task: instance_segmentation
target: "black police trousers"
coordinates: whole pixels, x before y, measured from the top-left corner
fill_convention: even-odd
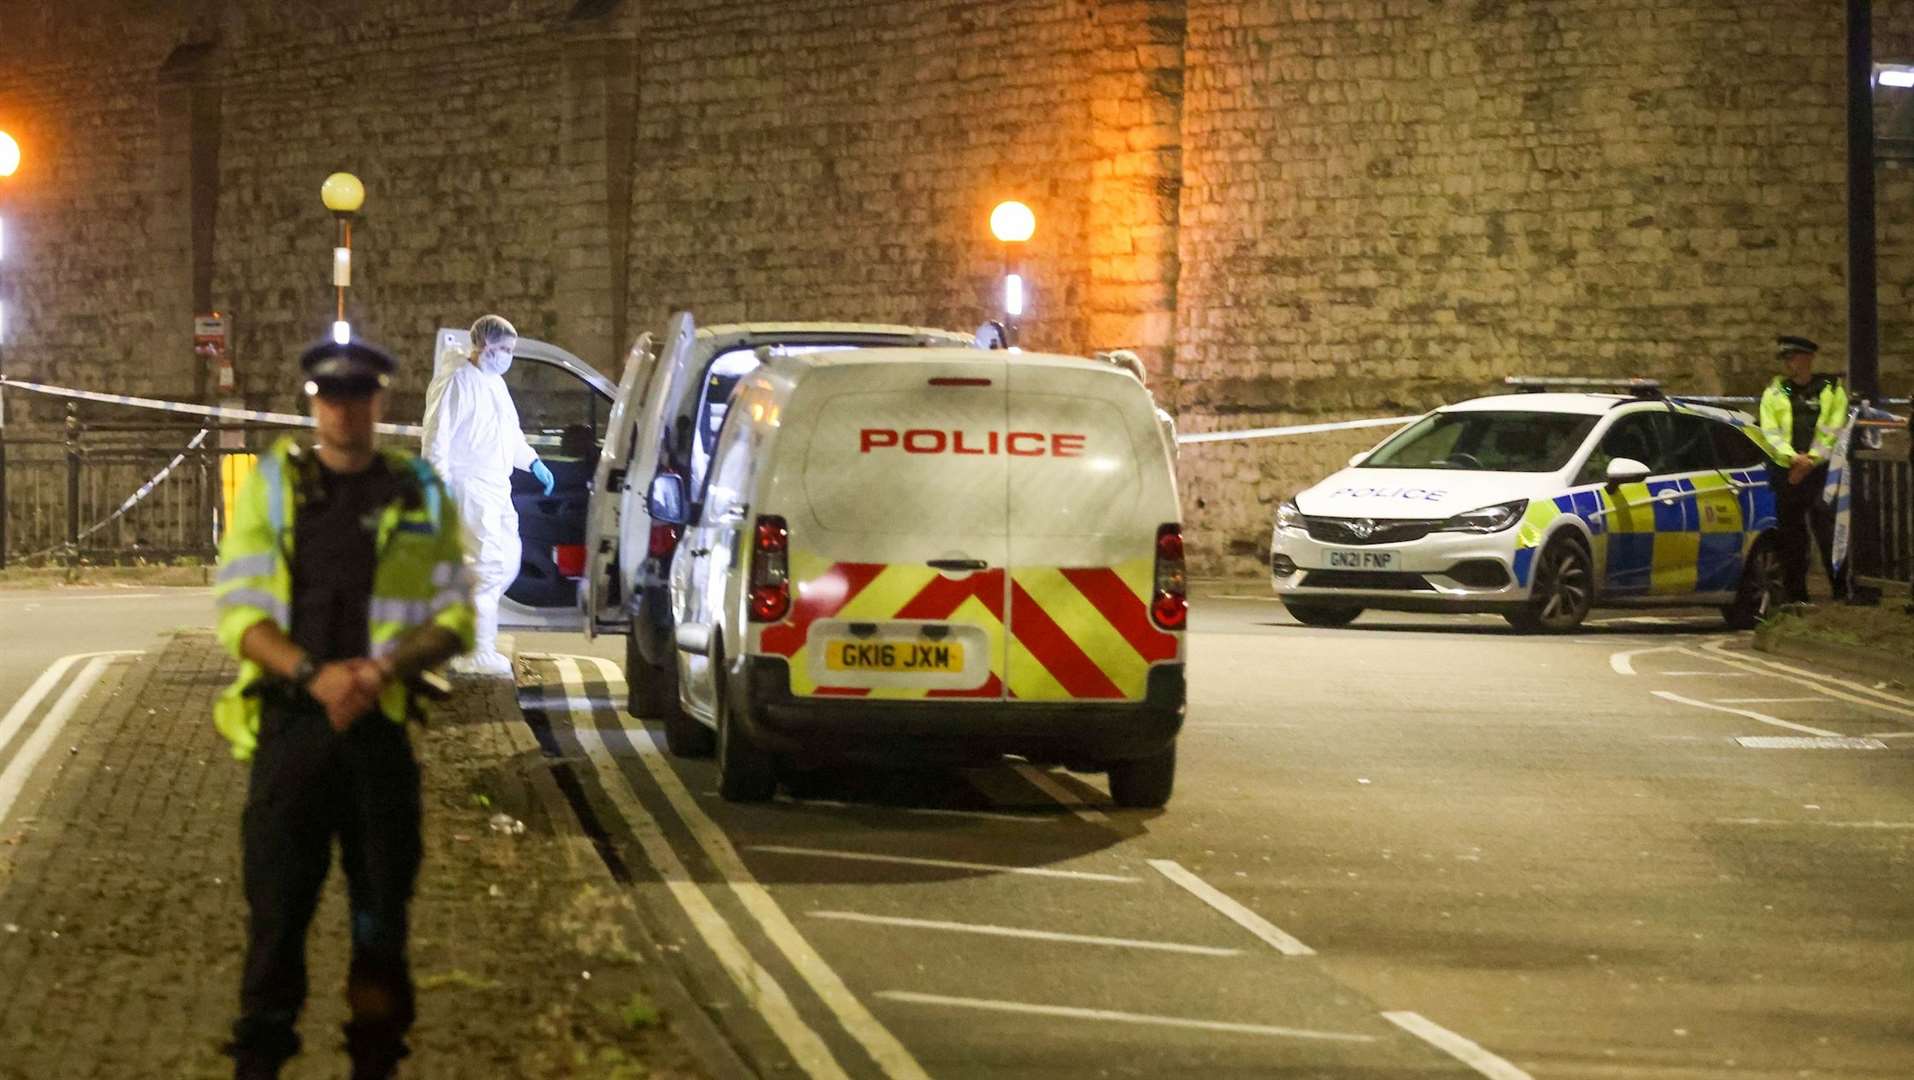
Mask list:
[[[1768,476],[1778,519],[1778,554],[1782,564],[1785,587],[1791,602],[1806,602],[1809,597],[1807,583],[1810,553],[1810,537],[1819,548],[1822,566],[1829,578],[1834,596],[1838,599],[1846,596],[1845,580],[1837,575],[1832,560],[1835,507],[1821,499],[1829,471],[1825,464],[1811,471],[1799,484],[1789,484],[1789,469],[1770,466]]]
[[[407,911],[422,857],[419,772],[405,728],[374,711],[340,734],[330,728],[322,708],[304,694],[285,691],[267,695],[242,826],[244,888],[249,911],[249,941],[231,1052],[242,1065],[272,1069],[301,1048],[294,1026],[307,996],[306,938],[329,869],[332,841],[337,838],[348,887],[352,947],[347,990],[351,1018],[344,1030],[357,1075],[386,1075],[406,1053],[404,1038],[416,1017],[407,950]]]

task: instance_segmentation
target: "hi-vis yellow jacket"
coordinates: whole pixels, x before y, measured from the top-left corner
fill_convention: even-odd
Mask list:
[[[218,614],[217,635],[223,647],[242,661],[238,678],[214,704],[215,727],[231,742],[235,759],[249,759],[257,743],[261,710],[260,697],[250,692],[265,673],[258,665],[242,657],[240,644],[248,629],[267,619],[290,634],[293,587],[291,561],[295,521],[301,499],[299,473],[312,465],[311,452],[288,437],[276,443],[238,493],[229,527],[222,540],[214,594]],[[382,450],[387,466],[408,481],[400,498],[386,506],[379,519],[375,542],[377,565],[370,604],[370,643],[374,658],[391,653],[407,632],[430,623],[454,632],[465,651],[473,647],[474,617],[456,507],[429,465],[410,454]],[[410,704],[406,687],[393,685],[381,697],[380,710],[393,721],[404,723]]]
[[[1793,405],[1785,376],[1777,376],[1764,391],[1759,403],[1759,420],[1769,453],[1776,463],[1783,466],[1791,465],[1796,453],[1792,447],[1793,429]],[[1818,418],[1808,449],[1801,451],[1818,463],[1825,463],[1832,454],[1838,436],[1847,423],[1849,407],[1848,396],[1838,379],[1827,378],[1816,396]]]

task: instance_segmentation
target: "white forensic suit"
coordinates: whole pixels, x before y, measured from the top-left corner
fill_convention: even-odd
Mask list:
[[[428,391],[423,427],[423,455],[443,479],[458,504],[466,536],[466,556],[474,578],[473,598],[477,625],[471,667],[482,672],[510,673],[509,661],[496,650],[500,600],[520,571],[521,549],[518,518],[511,500],[511,473],[515,468],[529,470],[538,458],[522,433],[516,408],[500,372],[492,374],[473,365],[463,349],[445,349]]]

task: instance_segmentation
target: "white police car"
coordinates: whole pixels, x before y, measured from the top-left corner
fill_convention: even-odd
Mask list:
[[[1519,393],[1473,399],[1430,412],[1278,509],[1269,567],[1276,592],[1297,620],[1315,626],[1344,626],[1366,609],[1499,613],[1520,630],[1566,630],[1579,624],[1593,606],[1719,605],[1731,626],[1751,627],[1785,599],[1775,533],[1776,519],[1760,432],[1745,415],[1662,397],[1653,383],[1637,381],[1628,393]]]

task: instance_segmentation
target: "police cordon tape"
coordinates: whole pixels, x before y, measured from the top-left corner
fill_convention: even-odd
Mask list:
[[[224,420],[251,421],[286,426],[313,427],[315,423],[309,416],[210,406],[123,395],[114,395],[0,377],[0,385],[53,396]],[[1328,432],[1404,425],[1418,419],[1419,415],[1281,426],[1222,432],[1204,432],[1176,435],[1178,445],[1274,438]],[[422,438],[424,429],[418,425],[382,423],[376,427],[380,433]],[[1750,403],[1758,399],[1750,397],[1703,397],[1683,395],[1680,400],[1713,404]],[[534,445],[553,446],[561,444],[554,436],[530,436],[527,440]],[[1884,404],[1906,404],[1908,399],[1887,399]]]
[[[0,385],[50,396],[229,421],[249,421],[285,426],[313,428],[316,422],[310,417],[293,414],[203,405],[124,395],[107,394],[4,377],[0,377]],[[377,429],[379,433],[422,438],[424,429],[418,425],[379,423]],[[527,441],[535,445],[557,446],[561,440],[552,436],[530,436]]]

